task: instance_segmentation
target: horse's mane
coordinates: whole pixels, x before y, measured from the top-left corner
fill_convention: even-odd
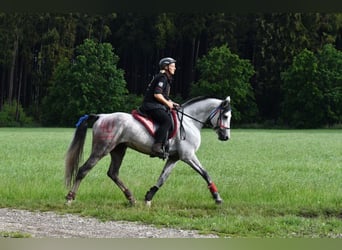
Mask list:
[[[185,107],[190,105],[196,102],[204,100],[210,98],[209,96],[197,96],[199,97],[195,97],[187,101],[180,106]]]

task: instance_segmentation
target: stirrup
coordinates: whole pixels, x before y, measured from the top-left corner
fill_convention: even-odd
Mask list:
[[[150,157],[153,158],[157,157],[163,160],[167,159],[169,155],[169,154],[165,152],[166,153],[160,154],[151,154]]]
[[[150,156],[151,157],[158,157],[164,160],[168,158],[169,154],[168,151],[167,153],[164,146],[162,146],[162,151],[164,152],[157,152],[152,150]]]

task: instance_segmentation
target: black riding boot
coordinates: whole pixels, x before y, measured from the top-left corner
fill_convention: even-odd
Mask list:
[[[163,159],[167,158],[168,155],[166,153],[163,148],[163,144],[161,143],[154,143],[152,147],[152,154],[159,157],[159,158]]]
[[[153,153],[159,155],[157,154],[162,154],[164,153],[163,148],[163,147],[162,143],[154,143],[152,147],[152,151]]]

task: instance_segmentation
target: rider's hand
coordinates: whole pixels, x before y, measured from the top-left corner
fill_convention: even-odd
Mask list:
[[[177,103],[173,102],[173,108],[175,109],[180,107],[181,106]]]
[[[170,100],[168,100],[167,103],[167,107],[171,110],[173,108],[173,104],[175,104]]]

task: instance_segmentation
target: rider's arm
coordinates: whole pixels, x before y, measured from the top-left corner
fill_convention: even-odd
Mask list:
[[[167,100],[162,94],[156,93],[155,92],[154,96],[157,101],[166,106],[170,109],[172,109],[174,105],[174,102],[170,101],[172,100]]]

